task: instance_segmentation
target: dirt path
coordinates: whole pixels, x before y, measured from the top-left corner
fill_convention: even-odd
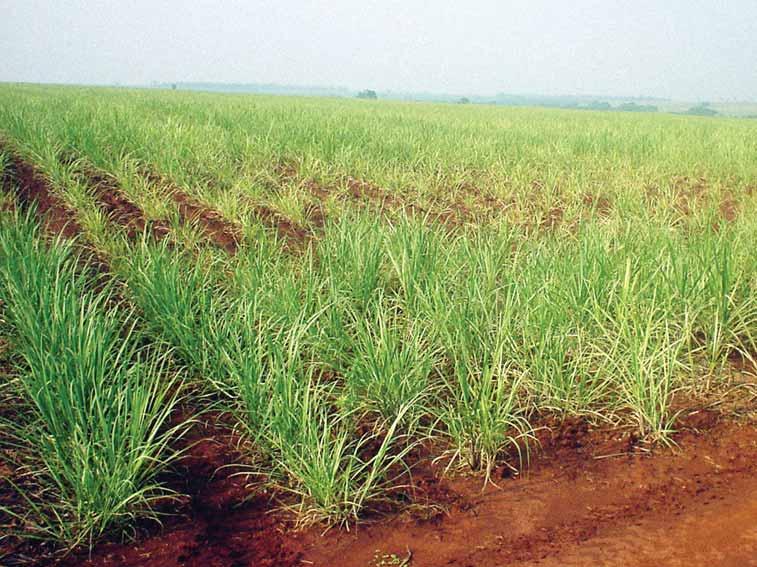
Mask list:
[[[211,472],[217,466],[230,460],[228,439],[208,439],[192,451],[197,460],[186,471],[194,484],[184,491],[193,495],[189,515],[169,521],[163,531],[132,544],[99,546],[90,558],[65,565],[175,567],[309,566],[320,567],[377,567],[383,555],[385,566],[400,565],[411,551],[413,556],[406,567],[495,567],[514,566],[580,567],[591,566],[666,567],[710,565],[747,567],[757,564],[757,424],[728,421],[711,412],[699,412],[684,419],[686,430],[677,436],[678,448],[657,450],[653,455],[633,448],[636,439],[629,432],[593,431],[582,421],[567,422],[541,435],[545,450],[534,458],[529,472],[518,478],[498,478],[499,488],[490,487],[482,492],[480,479],[471,478],[440,482],[437,492],[448,504],[448,512],[414,511],[346,532],[335,529],[323,535],[320,528],[294,533],[283,515],[270,514],[271,505],[264,492],[257,493],[233,476]],[[251,498],[245,505],[236,505],[244,494]]]
[[[413,553],[412,567],[453,566],[457,567],[548,566],[648,566],[663,567],[703,565],[742,566],[757,565],[757,426],[722,423],[707,425],[707,435],[683,434],[679,439],[679,448],[652,456],[636,454],[600,459],[602,444],[593,445],[577,436],[578,447],[572,448],[568,442],[545,462],[533,464],[530,474],[520,479],[500,481],[501,490],[488,489],[482,494],[468,481],[459,481],[455,488],[463,497],[445,516],[429,523],[408,518],[361,529],[352,534],[338,533],[324,539],[308,533],[297,538],[309,565],[328,567],[365,567],[373,565],[375,554],[405,557],[408,549]]]
[[[534,565],[562,567],[593,565],[622,565],[628,567],[687,567],[694,566],[745,567],[757,564],[757,479],[753,478],[735,482],[722,493],[713,494],[680,512],[651,517],[630,526],[621,526],[580,545],[570,546],[544,561],[515,563],[517,565]]]

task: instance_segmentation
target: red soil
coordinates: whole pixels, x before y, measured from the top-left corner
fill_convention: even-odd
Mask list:
[[[326,212],[321,204],[310,204],[306,206],[305,215],[312,226],[317,230],[323,229],[327,220]]]
[[[732,194],[728,193],[723,196],[719,206],[719,211],[721,216],[725,221],[730,222],[734,221],[737,219],[739,212],[739,208],[738,203]]]
[[[457,199],[452,206],[465,221],[473,221],[495,217],[516,205],[516,202],[511,198],[506,200],[495,196],[484,190],[478,185],[468,181],[463,181],[452,188],[452,193],[457,194]],[[466,199],[472,200],[472,208],[462,204],[460,195],[464,195]]]
[[[660,451],[651,456],[629,450],[634,437],[591,431],[581,422],[567,424],[546,438],[545,450],[523,477],[497,481],[501,489],[490,487],[482,492],[475,481],[457,480],[452,486],[463,496],[443,519],[429,522],[400,518],[347,533],[336,533],[323,539],[313,532],[297,537],[305,558],[317,566],[369,566],[377,551],[404,557],[410,549],[414,566],[472,566],[534,565],[577,566],[595,565],[640,566],[705,565],[738,566],[757,565],[757,496],[757,471],[757,427],[717,421],[715,414],[701,413],[690,417],[690,430],[678,436],[679,449]],[[705,435],[696,435],[693,426],[709,429]]]
[[[558,228],[563,221],[564,215],[564,211],[562,207],[558,206],[554,206],[544,213],[539,225],[541,230],[546,231],[552,231]]]
[[[410,215],[451,228],[455,228],[464,222],[476,217],[462,202],[444,203],[439,207],[435,204],[428,208],[407,202],[389,191],[380,187],[372,182],[347,176],[340,183],[348,190],[344,191],[337,187],[328,187],[313,179],[305,179],[299,180],[297,168],[289,162],[274,166],[274,173],[278,180],[285,183],[296,182],[316,199],[317,203],[307,207],[306,215],[311,225],[318,230],[325,225],[326,217],[321,204],[333,195],[338,199],[349,201],[359,207],[370,207],[378,210],[379,214],[395,211],[404,211]],[[274,182],[272,187],[276,187],[278,183]]]
[[[582,198],[583,205],[596,212],[600,217],[608,217],[612,209],[612,203],[608,197],[603,195],[594,195],[587,193]]]
[[[451,205],[424,207],[417,204],[407,202],[389,191],[378,186],[371,182],[350,177],[346,177],[345,184],[348,190],[346,196],[356,203],[362,203],[377,208],[380,213],[392,211],[403,211],[411,216],[452,229],[456,228],[464,221],[473,217],[464,204],[457,202]]]
[[[112,221],[124,228],[129,238],[133,239],[147,230],[157,241],[169,235],[169,223],[163,219],[152,222],[148,221],[141,209],[123,194],[116,179],[107,173],[90,168],[82,168],[79,172],[93,192],[98,205],[109,217]]]
[[[369,567],[375,565],[375,555],[394,554],[402,560],[411,554],[410,566],[498,567],[505,565],[584,566],[588,565],[639,566],[716,565],[740,567],[757,563],[757,426],[725,420],[713,412],[703,411],[684,416],[674,449],[641,450],[633,433],[614,430],[594,430],[582,420],[570,420],[539,432],[542,449],[532,456],[529,470],[518,477],[503,467],[494,479],[498,486],[482,488],[481,478],[439,478],[437,468],[427,464],[415,471],[415,506],[405,513],[359,525],[349,532],[334,529],[324,534],[318,528],[296,533],[279,516],[266,513],[272,506],[265,494],[260,492],[245,504],[233,507],[252,488],[222,469],[213,476],[213,469],[236,460],[231,438],[207,438],[193,449],[182,473],[191,480],[186,491],[191,495],[190,513],[182,520],[170,522],[162,532],[132,544],[99,546],[90,560],[65,564],[93,566],[280,566]]]
[[[363,200],[378,205],[380,209],[389,209],[400,208],[404,205],[396,196],[389,192],[368,181],[358,179],[351,177],[346,177],[345,184],[348,190],[348,195],[354,200],[358,201]]]
[[[301,564],[299,552],[286,545],[283,520],[271,513],[271,497],[264,488],[254,486],[249,475],[240,474],[240,468],[227,466],[240,462],[240,454],[235,448],[240,440],[220,420],[218,415],[209,415],[204,422],[197,423],[182,442],[186,453],[164,481],[175,491],[188,495],[188,499],[170,512],[181,515],[165,520],[164,531],[145,536],[136,544],[103,544],[89,557],[82,555],[72,557],[60,563],[60,567],[108,567],[123,566],[146,567],[181,566],[226,567],[248,566],[271,567],[293,567]],[[186,419],[192,415],[177,416],[177,420]]]
[[[10,171],[5,173],[11,177],[10,185],[14,188],[18,204],[24,211],[34,207],[44,232],[49,236],[70,239],[78,237],[77,249],[80,253],[79,262],[81,269],[87,271],[95,278],[94,289],[99,291],[105,284],[107,275],[111,271],[108,263],[82,238],[83,229],[76,219],[76,213],[63,202],[50,188],[47,180],[32,165],[10,151],[11,158]],[[117,302],[117,297],[113,296],[112,300]]]
[[[11,179],[11,184],[15,189],[17,198],[20,206],[25,209],[35,205],[37,214],[46,232],[52,235],[72,238],[82,233],[82,228],[76,220],[76,215],[63,201],[50,190],[47,180],[31,165],[12,152],[8,152],[12,161],[6,173]]]
[[[640,450],[632,433],[615,430],[594,430],[581,419],[554,424],[538,433],[543,448],[534,455],[526,474],[514,475],[504,466],[494,478],[499,486],[482,489],[481,478],[440,479],[438,468],[425,463],[416,470],[414,501],[421,508],[361,525],[349,532],[333,530],[323,536],[319,528],[295,533],[281,516],[269,513],[274,505],[263,487],[248,486],[246,477],[233,475],[236,469],[220,468],[241,460],[235,449],[238,440],[224,428],[207,424],[195,427],[186,440],[189,451],[166,482],[190,498],[169,510],[180,515],[166,519],[163,530],[149,530],[133,544],[101,544],[90,557],[76,556],[62,563],[67,566],[195,566],[210,567],[319,565],[333,567],[371,567],[377,552],[411,558],[408,566],[453,566],[552,565],[565,567],[591,565],[656,566],[697,565],[744,566],[757,564],[757,425],[724,420],[716,412],[700,411],[683,416],[675,449]],[[36,203],[48,229],[69,230],[71,215],[29,165],[14,161],[20,205]]]
[[[232,255],[237,252],[243,240],[241,227],[224,218],[222,214],[200,202],[187,194],[173,183],[149,167],[142,167],[139,172],[149,183],[163,189],[168,197],[172,199],[178,207],[182,223],[194,223],[200,228],[212,244]]]
[[[304,182],[305,186],[310,193],[319,200],[322,201],[328,198],[332,193],[329,189],[321,185],[314,180],[308,180]]]
[[[178,207],[183,220],[198,224],[209,239],[218,247],[230,254],[235,254],[238,250],[242,240],[242,233],[240,228],[226,219],[218,212],[200,203],[179,189],[174,187],[170,195]]]
[[[270,208],[264,205],[250,204],[255,215],[262,224],[267,227],[276,230],[277,234],[288,244],[294,246],[298,246],[310,240],[313,236],[312,232]]]

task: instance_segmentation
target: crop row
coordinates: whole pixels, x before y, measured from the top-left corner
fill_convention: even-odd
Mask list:
[[[410,480],[411,452],[430,442],[449,467],[461,466],[489,474],[503,459],[514,467],[529,448],[530,426],[547,413],[582,414],[615,422],[634,423],[643,439],[665,441],[675,427],[674,393],[706,388],[730,356],[755,353],[754,225],[742,225],[692,237],[648,227],[618,226],[612,236],[587,226],[577,241],[546,244],[498,230],[457,238],[410,219],[389,227],[360,216],[329,226],[314,250],[293,258],[272,247],[230,258],[218,255],[201,258],[145,239],[113,263],[141,323],[137,334],[132,316],[107,305],[107,293],[90,292],[67,245],[44,246],[28,220],[13,218],[3,221],[3,300],[14,349],[22,362],[21,395],[32,414],[15,436],[34,449],[46,502],[31,506],[40,533],[74,544],[120,522],[134,509],[145,510],[159,490],[148,481],[172,455],[168,418],[179,392],[157,353],[172,352],[193,392],[210,395],[243,428],[250,466],[260,468],[276,486],[295,495],[293,505],[302,521],[348,522]],[[147,352],[139,347],[141,334],[151,337]]]
[[[583,117],[534,113],[532,126],[514,125],[511,141],[524,155],[503,159],[500,137],[474,143],[474,135],[488,130],[484,118],[514,119],[511,115],[485,114],[459,125],[456,109],[441,117],[401,106],[381,111],[385,125],[359,107],[340,112],[327,102],[299,102],[296,121],[275,101],[261,99],[258,114],[245,107],[250,100],[123,96],[105,91],[75,97],[63,88],[51,95],[21,88],[3,92],[0,119],[7,140],[1,151],[5,189],[0,224],[0,298],[14,370],[3,385],[13,411],[4,414],[0,451],[13,456],[15,499],[2,510],[16,530],[69,548],[92,543],[107,530],[127,532],[137,517],[156,517],[172,494],[161,473],[181,459],[180,442],[193,418],[176,406],[183,401],[198,415],[211,408],[241,433],[244,471],[265,477],[301,523],[343,524],[405,501],[419,460],[433,459],[450,471],[476,471],[488,482],[496,466],[520,467],[533,447],[533,429],[549,416],[575,415],[634,429],[642,443],[669,443],[679,410],[699,395],[722,387],[731,359],[752,359],[757,351],[757,219],[747,214],[754,171],[735,135],[747,126],[671,122],[690,136],[710,127],[694,149],[711,176],[706,183],[669,175],[696,173],[679,147],[653,123],[633,122],[631,148],[614,134],[630,126],[598,123],[591,139],[562,131]],[[535,207],[532,219],[493,215],[492,222],[449,224],[404,206],[415,183],[422,208],[432,209],[436,193],[451,184],[461,187],[481,168],[490,172],[490,198],[502,205],[509,190]],[[307,230],[308,245],[295,247],[281,234],[298,237],[304,200],[319,199],[329,214]],[[49,213],[73,215],[79,235],[72,241],[50,240]],[[394,210],[380,220],[375,207],[345,205],[354,190]],[[43,186],[58,208],[38,208],[48,233],[39,230],[32,210]],[[228,230],[240,230],[240,246],[198,247]],[[107,277],[92,275],[83,247],[106,261]],[[475,148],[453,156],[452,134],[466,133]],[[715,162],[730,155],[732,178]],[[328,196],[337,179],[347,180],[335,199]],[[548,133],[562,132],[562,146],[548,143]],[[671,158],[656,170],[648,154]],[[470,187],[462,192],[472,201],[486,198]],[[30,179],[39,185],[37,194],[24,189]],[[565,164],[581,155],[573,174]],[[289,157],[303,155],[292,171]],[[606,173],[609,190],[597,185]]]

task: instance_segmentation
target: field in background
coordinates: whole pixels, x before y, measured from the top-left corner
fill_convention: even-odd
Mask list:
[[[544,447],[567,448],[543,431],[568,431],[572,452],[598,442],[588,430],[611,431],[613,450],[626,456],[668,450],[703,410],[753,417],[757,339],[757,122],[747,120],[342,100],[3,85],[0,89],[0,163],[4,168],[0,242],[0,373],[3,377],[0,448],[0,507],[12,556],[87,548],[100,539],[156,530],[144,520],[178,513],[195,515],[194,529],[210,533],[235,506],[251,498],[257,511],[280,506],[298,527],[348,526],[380,515],[453,506],[445,480],[470,473],[487,491],[518,476]],[[255,515],[234,529],[275,532],[269,515]],[[745,460],[756,454],[752,427],[738,444]],[[754,480],[753,466],[740,463],[736,470]],[[281,547],[276,564],[291,560]],[[28,548],[30,536],[46,543]]]
[[[638,105],[626,106],[626,110],[640,111],[646,107],[646,111],[650,111],[649,106],[660,112],[681,114],[704,104],[720,115],[747,118],[757,118],[757,103],[741,101],[711,102],[677,100],[639,97],[612,97],[581,95],[521,95],[501,93],[489,96],[466,93],[453,94],[386,91],[376,92],[378,99],[410,102],[459,104],[464,103],[496,105],[507,107],[535,107],[559,109],[604,110],[617,109],[622,105]],[[153,83],[149,88],[153,89],[255,95],[284,95],[289,96],[328,97],[348,99],[366,95],[366,91],[353,91],[348,88],[292,86],[267,84],[188,83]],[[149,87],[134,85],[135,89]]]

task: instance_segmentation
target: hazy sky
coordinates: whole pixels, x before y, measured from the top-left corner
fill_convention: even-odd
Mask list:
[[[297,84],[468,94],[518,93],[551,94],[650,95],[687,100],[757,100],[757,0],[432,0],[334,0],[321,2],[302,0],[157,1],[141,0],[0,0],[0,81],[146,84],[150,82],[196,81]]]

